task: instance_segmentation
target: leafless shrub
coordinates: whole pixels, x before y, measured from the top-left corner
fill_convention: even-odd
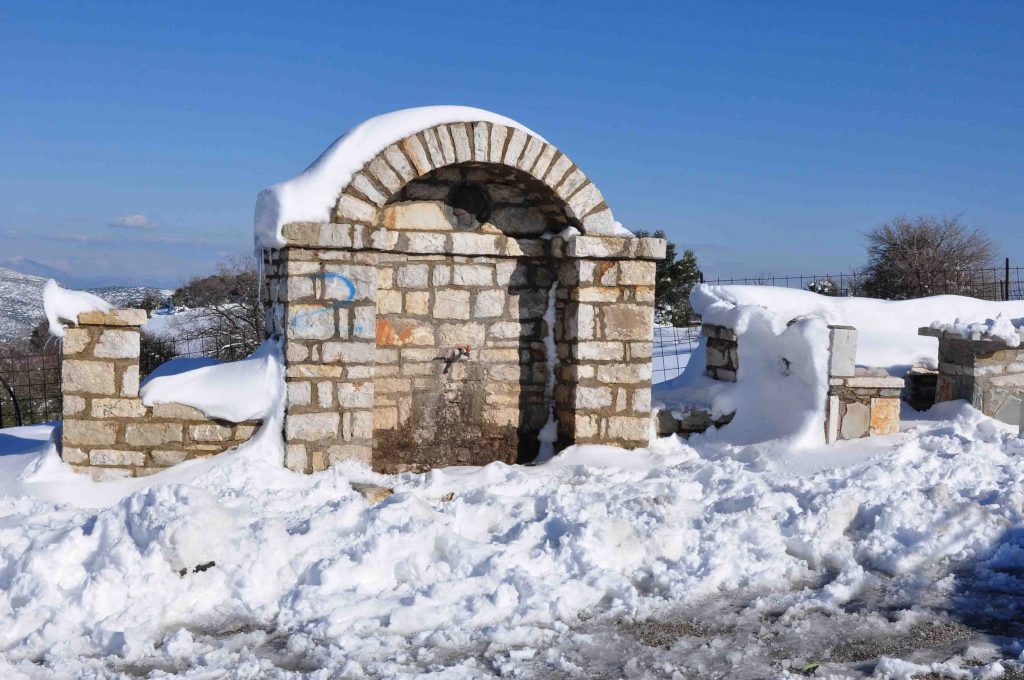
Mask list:
[[[868,265],[865,272],[864,291],[868,296],[889,299],[907,299],[939,294],[978,295],[973,272],[991,266],[994,259],[995,249],[991,240],[980,230],[970,230],[961,224],[959,217],[940,217],[919,216],[913,219],[898,217],[881,225],[867,234]]]

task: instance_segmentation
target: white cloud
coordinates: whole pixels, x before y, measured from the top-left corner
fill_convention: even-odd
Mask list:
[[[158,226],[142,214],[132,214],[120,217],[108,223],[108,227],[138,230],[152,230]]]

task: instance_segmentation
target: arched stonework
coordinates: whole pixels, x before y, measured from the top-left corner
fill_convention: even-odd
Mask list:
[[[456,164],[483,163],[503,165],[526,173],[549,188],[564,202],[568,215],[576,221],[583,233],[610,234],[614,224],[613,215],[599,189],[566,155],[545,141],[520,129],[486,122],[444,124],[425,129],[383,149],[341,188],[331,221],[376,226],[379,222],[379,210],[406,184],[435,170]]]
[[[529,461],[552,439],[556,451],[570,444],[601,443],[633,448],[646,446],[650,429],[650,390],[655,261],[664,256],[665,244],[660,239],[622,237],[601,192],[570,159],[550,144],[522,129],[488,121],[434,125],[384,147],[340,188],[333,209],[319,221],[285,221],[281,229],[282,248],[264,250],[268,332],[284,340],[287,389],[285,419],[286,465],[294,470],[317,471],[342,460],[361,460],[382,471],[420,470],[442,465]]]

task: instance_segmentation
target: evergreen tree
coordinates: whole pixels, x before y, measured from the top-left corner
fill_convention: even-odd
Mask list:
[[[676,245],[667,239],[663,230],[657,230],[653,234],[643,231],[637,231],[637,237],[652,236],[667,240],[666,256],[664,260],[658,262],[656,266],[655,317],[656,323],[676,326],[686,326],[692,323],[694,314],[689,301],[689,295],[693,288],[700,280],[701,275],[694,251],[687,249],[677,260]]]

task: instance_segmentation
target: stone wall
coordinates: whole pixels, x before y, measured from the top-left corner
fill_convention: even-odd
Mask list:
[[[901,397],[904,387],[904,379],[888,375],[883,369],[856,368],[857,330],[848,326],[829,326],[829,387],[825,427],[827,443],[870,436],[891,434],[899,431]]]
[[[288,467],[312,473],[349,458],[369,463],[379,471],[420,470],[443,465],[530,461],[539,452],[538,434],[550,416],[546,389],[553,389],[559,445],[600,442],[634,447],[647,445],[650,429],[650,362],[653,327],[654,259],[664,254],[662,241],[612,238],[533,239],[453,231],[449,223],[427,222],[422,230],[402,222],[402,230],[338,224],[286,225],[285,235],[294,245],[265,254],[269,332],[285,338],[288,400],[285,429]],[[557,356],[548,357],[548,333],[552,334]],[[546,319],[552,284],[555,288],[554,306]]]
[[[1024,406],[1024,347],[1009,347],[1002,341],[978,337],[971,339],[929,328],[920,328],[919,334],[939,338],[938,352],[939,370],[936,391],[936,402],[963,399],[987,415],[1007,423],[1020,425]]]
[[[138,396],[139,380],[140,327],[146,320],[145,310],[123,309],[106,313],[92,312],[80,314],[77,327],[67,329],[61,344],[62,357],[63,422],[61,432],[61,457],[77,471],[101,479],[147,475],[185,460],[210,456],[246,441],[256,429],[258,422],[232,423],[211,420],[195,409],[177,403],[145,407]]]
[[[716,380],[731,382],[735,382],[739,368],[738,345],[738,340],[734,331],[727,327],[710,324],[702,324],[702,334],[706,339],[706,363],[705,374]]]

